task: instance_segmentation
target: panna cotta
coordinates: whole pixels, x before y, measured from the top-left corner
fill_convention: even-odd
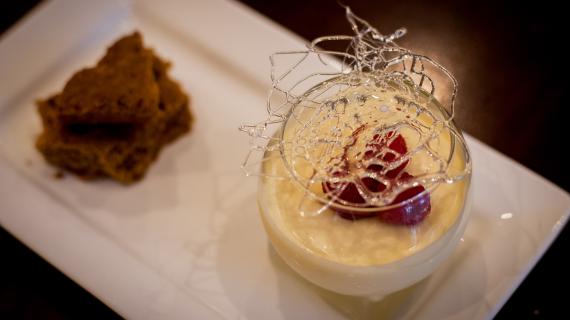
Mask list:
[[[345,7],[347,18],[355,35],[324,36],[316,39],[303,50],[279,52],[270,57],[272,86],[267,103],[268,117],[262,122],[241,127],[250,137],[250,151],[241,167],[249,174],[256,174],[250,168],[259,168],[258,202],[263,225],[275,250],[290,267],[310,282],[334,292],[377,299],[418,282],[430,274],[450,256],[460,240],[468,220],[471,176],[471,159],[464,138],[453,122],[454,104],[458,86],[457,81],[449,71],[427,56],[416,54],[394,43],[407,32],[404,28],[386,36]],[[343,52],[326,49],[329,41],[348,41],[347,50]]]
[[[262,166],[258,194],[258,201],[262,219],[271,243],[288,265],[309,281],[327,289],[343,294],[379,297],[407,287],[427,276],[450,254],[462,235],[469,212],[470,158],[463,139],[448,117],[446,111],[434,97],[423,91],[410,90],[410,83],[387,77],[382,72],[354,74],[330,79],[308,90],[299,104],[293,107],[286,120],[269,142]],[[314,104],[316,95],[322,100]]]

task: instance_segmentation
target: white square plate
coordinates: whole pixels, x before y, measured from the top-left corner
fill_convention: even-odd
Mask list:
[[[426,280],[415,286],[375,304],[326,292],[311,285],[294,274],[272,251],[258,218],[255,200],[256,179],[244,177],[239,166],[248,148],[247,137],[236,130],[240,124],[264,118],[266,90],[269,86],[269,54],[276,51],[303,47],[303,41],[265,18],[236,3],[221,1],[161,1],[159,6],[153,1],[62,1],[44,3],[29,17],[5,35],[0,42],[0,149],[0,224],[51,263],[126,318],[193,318],[310,319],[375,318],[379,315],[396,318],[469,319],[490,318],[496,313],[548,247],[567,221],[570,205],[570,196],[552,184],[472,138],[466,137],[474,159],[474,184],[473,215],[463,240],[451,259]],[[113,40],[135,28],[141,30],[147,44],[174,64],[172,73],[192,96],[196,122],[193,132],[165,149],[142,183],[127,187],[108,181],[84,182],[70,175],[59,181],[53,178],[54,168],[48,167],[34,147],[34,140],[42,128],[33,101],[60,90],[70,75],[79,68],[94,64]]]

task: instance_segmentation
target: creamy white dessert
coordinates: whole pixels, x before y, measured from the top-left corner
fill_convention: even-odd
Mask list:
[[[344,90],[338,95],[330,97],[330,101],[342,101],[342,112],[329,119],[323,116],[318,125],[309,130],[303,128],[314,123],[314,119],[322,116],[307,108],[308,112],[292,114],[297,120],[287,122],[282,131],[275,134],[284,142],[282,149],[268,148],[262,169],[263,173],[259,187],[259,205],[265,228],[274,247],[289,265],[307,279],[323,287],[344,294],[371,296],[381,296],[406,287],[420,280],[434,270],[452,251],[462,234],[467,216],[466,205],[470,180],[468,176],[458,181],[449,181],[426,186],[431,206],[429,214],[420,222],[412,225],[390,224],[376,217],[354,220],[342,218],[335,209],[335,204],[320,212],[327,199],[320,182],[307,185],[297,182],[315,176],[315,171],[324,170],[330,161],[320,161],[316,163],[311,159],[320,159],[333,156],[348,149],[328,150],[331,145],[310,143],[311,149],[302,151],[312,156],[305,158],[299,157],[296,150],[301,146],[288,141],[300,141],[299,136],[306,132],[308,140],[330,135],[330,130],[342,128],[337,135],[348,137],[360,126],[369,130],[353,144],[345,156],[352,159],[362,158],[363,148],[377,128],[395,127],[411,151],[421,144],[422,135],[408,127],[397,125],[411,119],[420,127],[438,126],[446,113],[435,100],[423,99],[424,105],[415,104],[410,108],[409,102],[404,102],[406,94],[396,87],[386,89],[369,86]],[[439,134],[428,143],[429,150],[422,149],[411,156],[405,170],[415,176],[432,171],[440,164],[429,156],[429,151],[448,161],[447,171],[452,175],[465,170],[468,154],[462,142],[446,126],[434,131]],[[275,176],[293,178],[276,180]]]

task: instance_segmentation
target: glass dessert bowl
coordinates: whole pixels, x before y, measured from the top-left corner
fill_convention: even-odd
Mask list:
[[[262,151],[258,192],[258,203],[264,227],[275,250],[290,267],[310,282],[334,292],[377,299],[412,285],[429,275],[452,254],[464,231],[469,215],[471,160],[463,137],[452,121],[456,82],[449,72],[427,57],[415,55],[392,42],[403,32],[386,37],[352,14],[347,7],[347,16],[358,36],[350,38],[354,52],[339,54],[351,68],[337,73],[314,73],[293,84],[288,90],[281,89],[278,83],[295,70],[290,70],[282,77],[272,76],[275,91],[286,93],[286,99],[275,108],[268,103],[269,118],[260,124],[242,127],[252,138],[252,151]],[[423,63],[427,64],[451,80],[452,89],[447,109],[437,98],[434,83]],[[305,81],[315,75],[328,76],[307,86]],[[327,37],[314,41],[308,52],[321,54],[315,45]],[[301,84],[309,88],[298,94],[293,93]],[[276,132],[268,132],[271,125],[278,125]]]

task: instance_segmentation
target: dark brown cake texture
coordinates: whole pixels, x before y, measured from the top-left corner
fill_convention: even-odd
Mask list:
[[[163,147],[191,129],[193,119],[189,107],[189,97],[183,92],[178,84],[168,76],[169,64],[156,56],[152,50],[144,47],[141,34],[136,32],[120,39],[109,48],[104,56],[95,67],[83,69],[74,74],[65,86],[62,92],[37,103],[44,130],[37,140],[36,145],[47,161],[57,167],[70,171],[86,179],[101,177],[108,177],[126,184],[140,180]]]

